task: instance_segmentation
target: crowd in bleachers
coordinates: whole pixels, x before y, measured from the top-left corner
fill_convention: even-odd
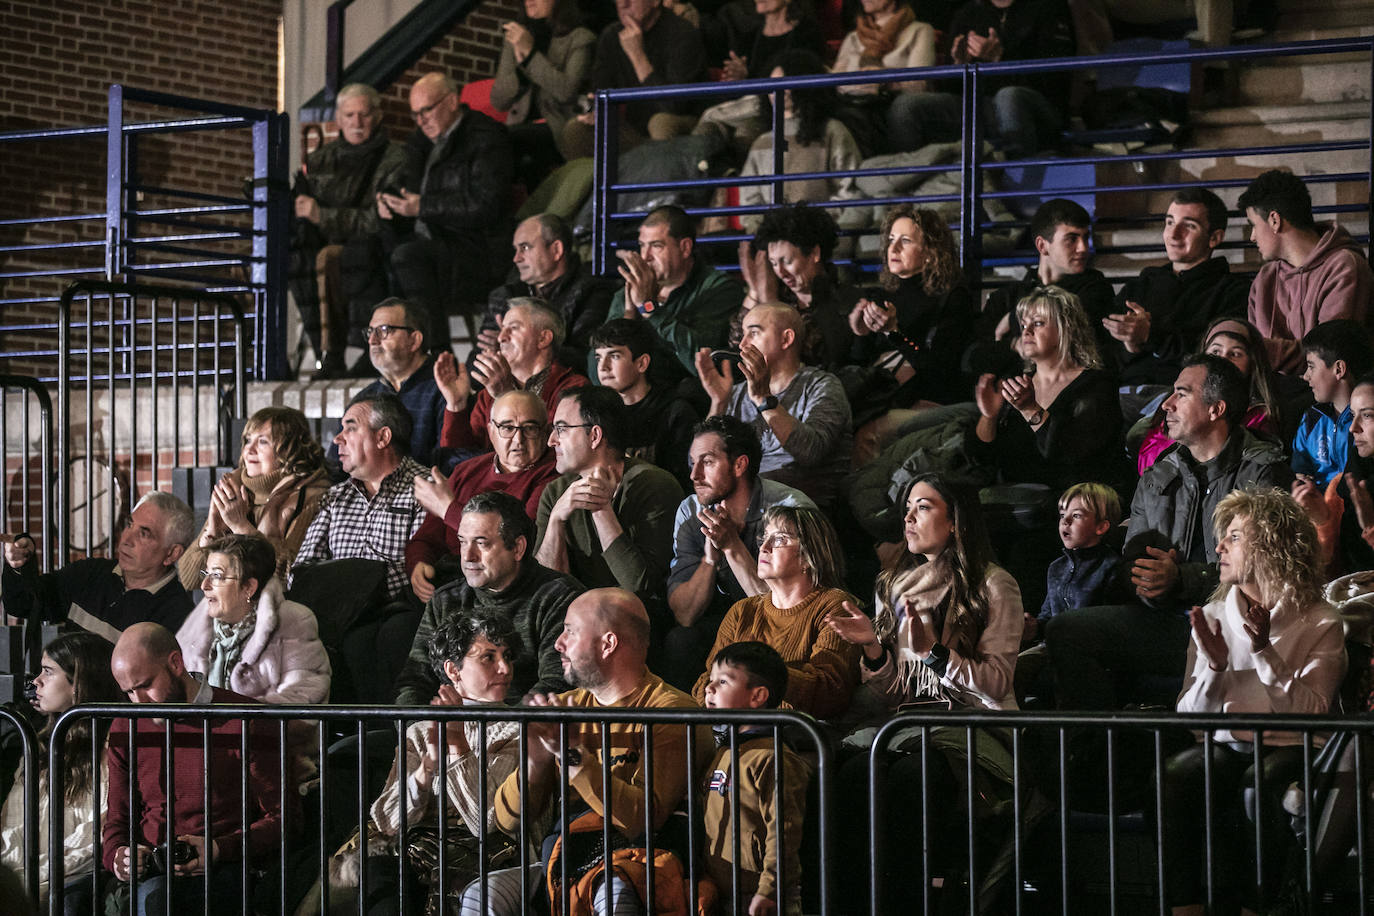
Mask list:
[[[1367,321],[1374,281],[1366,254],[1339,225],[1316,223],[1304,183],[1284,170],[1259,174],[1238,201],[1265,266],[1249,281],[1219,255],[1228,208],[1208,189],[1179,190],[1162,221],[1162,262],[1114,288],[1091,264],[1091,217],[1068,199],[1043,202],[1029,225],[1038,262],[982,303],[962,273],[942,214],[903,203],[884,214],[875,282],[836,265],[845,217],[824,206],[854,193],[847,180],[801,183],[751,223],[735,275],[702,256],[695,220],[675,204],[649,208],[611,279],[594,277],[556,207],[513,218],[511,184],[560,183],[530,200],[565,200],[593,123],[577,106],[585,89],[690,82],[718,63],[725,79],[820,72],[825,38],[794,0],[712,4],[623,0],[599,36],[579,24],[568,0],[527,0],[525,18],[508,24],[492,103],[510,112],[506,127],[464,105],[448,77],[428,73],[409,93],[418,133],[407,147],[384,140],[375,91],[351,85],[338,94],[341,138],[313,153],[297,197],[297,288],[327,376],[344,373],[343,348],[361,342],[376,380],[351,401],[332,443],[316,442],[297,411],[268,407],[247,421],[238,467],[215,487],[203,526],[175,497],[151,492],[135,506],[112,558],[75,561],[41,576],[26,534],[5,543],[4,611],[74,629],[46,647],[34,708],[51,718],[82,701],[462,704],[650,708],[791,708],[819,719],[838,741],[841,842],[867,847],[869,751],[876,729],[901,709],[1109,709],[1159,703],[1182,711],[1331,713],[1349,673],[1339,617],[1322,586],[1374,566],[1374,348]],[[729,899],[736,865],[751,916],[802,909],[807,761],[760,730],[699,735],[690,761],[683,726],[654,725],[649,773],[643,725],[528,726],[414,723],[370,811],[370,835],[346,841],[319,882],[344,895],[366,874],[367,913],[397,913],[399,888],[432,911],[519,913],[521,881],[553,896],[569,890],[577,913],[643,913],[646,872],[672,893],[684,868],[676,831],[689,780],[699,782],[708,895]],[[201,726],[176,724],[176,774],[161,773],[162,725],[116,720],[99,780],[92,773],[89,730],[68,736],[67,913],[89,911],[94,867],[138,914],[162,912],[163,889],[237,911],[240,851],[260,865],[282,833],[281,775],[301,784],[316,766],[306,734],[217,723],[211,771],[236,774],[201,804]],[[1262,819],[1267,883],[1296,841],[1279,802],[1303,766],[1296,735],[1234,732],[1176,749],[1164,771],[1167,902],[1186,911],[1202,902],[1197,809],[1207,771],[1229,826]],[[1070,54],[1074,29],[1066,10],[1043,0],[970,0],[929,23],[897,0],[866,0],[834,63],[848,70]],[[957,138],[957,100],[934,85],[885,85],[836,96],[797,89],[786,100],[789,169],[827,171]],[[963,798],[1013,794],[1005,735],[987,729],[975,753],[980,792],[966,794],[964,764],[939,732],[901,734],[880,766],[892,818],[882,842],[906,850],[966,815]],[[768,112],[748,98],[699,112],[645,101],[626,108],[621,148],[709,142],[757,173],[772,157]],[[1010,81],[987,88],[990,138],[1011,156],[1055,146],[1067,90]],[[454,306],[485,308],[470,358],[458,361],[437,329]],[[438,901],[434,796],[453,802],[444,854],[452,900]],[[927,890],[891,860],[885,899],[913,904]],[[1271,892],[1242,861],[1229,879],[1239,902]],[[845,869],[840,911],[867,903],[863,869]],[[0,835],[7,861],[18,861],[17,800],[11,793]],[[571,787],[570,832],[557,843],[556,788]],[[91,807],[103,805],[101,863],[91,861]],[[957,841],[931,853],[943,875],[961,867]],[[651,794],[656,857],[638,858]],[[519,874],[521,828],[536,842],[529,876]],[[470,886],[480,836],[493,876]],[[616,849],[598,846],[609,801]],[[1265,798],[1246,798],[1261,755]],[[778,769],[790,773],[775,811]]]

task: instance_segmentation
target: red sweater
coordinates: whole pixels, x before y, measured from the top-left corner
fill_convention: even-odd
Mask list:
[[[218,861],[239,861],[243,831],[240,820],[241,721],[227,719],[210,722],[211,771],[210,836],[218,844]],[[250,727],[247,846],[249,860],[257,860],[277,850],[282,822],[279,800],[277,722],[265,720]],[[151,719],[137,719],[134,741],[136,767],[135,840],[153,847],[166,841],[166,783],[164,777],[165,734],[163,725]],[[189,834],[205,835],[202,751],[202,722],[187,718],[173,725],[173,837]],[[113,871],[116,850],[129,845],[129,719],[116,719],[110,728],[108,748],[108,806],[102,830],[102,861],[105,868]],[[227,690],[213,688],[213,704],[259,704],[255,701]],[[195,715],[195,706],[187,706],[187,715]]]
[[[421,562],[433,564],[440,556],[458,552],[457,531],[462,518],[463,508],[470,498],[482,492],[495,491],[508,493],[522,501],[527,515],[533,520],[536,516],[539,500],[546,484],[559,476],[556,469],[553,450],[547,448],[540,460],[530,467],[520,471],[505,473],[498,472],[494,454],[478,455],[459,463],[448,479],[448,484],[455,496],[443,518],[429,513],[405,548],[405,568],[408,575]]]
[[[443,428],[440,439],[440,447],[453,449],[486,450],[491,449],[488,426],[493,399],[488,390],[482,389],[475,398],[470,399],[467,407],[461,411],[445,410]],[[554,414],[556,404],[564,390],[591,384],[586,377],[554,361],[550,366],[540,392],[550,417]]]

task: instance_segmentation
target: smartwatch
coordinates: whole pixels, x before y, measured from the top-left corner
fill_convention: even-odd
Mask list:
[[[774,395],[770,394],[764,398],[762,402],[754,402],[756,409],[761,413],[766,411],[775,409],[779,407],[779,399]]]
[[[926,658],[921,660],[923,664],[932,670],[937,676],[943,676],[949,662],[950,651],[948,647],[936,641]]]

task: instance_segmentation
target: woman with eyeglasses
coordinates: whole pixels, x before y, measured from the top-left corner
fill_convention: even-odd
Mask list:
[[[59,636],[44,647],[38,675],[34,679],[33,707],[48,718],[39,736],[41,745],[37,760],[41,769],[38,812],[39,898],[46,913],[48,893],[49,774],[46,768],[52,729],[58,717],[77,704],[120,703],[126,699],[110,672],[112,645],[101,636],[83,631]],[[95,808],[104,809],[106,789],[104,742],[111,720],[80,719],[67,731],[61,760],[63,800],[64,913],[70,916],[91,912]],[[24,773],[20,770],[0,813],[0,864],[22,870],[25,846],[24,799]],[[101,750],[93,761],[92,740]],[[100,797],[93,798],[98,784]]]
[[[843,577],[843,558],[837,535],[829,520],[815,508],[773,506],[764,512],[764,530],[759,540],[757,571],[769,591],[737,601],[725,615],[708,658],[713,658],[720,649],[737,641],[762,641],[777,650],[788,665],[789,675],[785,700],[794,708],[825,720],[844,714],[857,680],[857,652],[826,625],[826,619],[854,597],[840,587]],[[692,692],[698,702],[703,702],[708,672],[701,673]]]
[[[232,534],[209,543],[200,583],[205,596],[176,633],[187,670],[203,673],[209,685],[227,689],[262,702],[280,704],[316,704],[325,702],[329,694],[332,669],[319,635],[315,616],[310,609],[284,598],[282,579],[274,574],[277,566],[274,546],[263,536]]]
[[[319,510],[320,501],[331,484],[324,466],[324,452],[301,412],[290,407],[273,406],[257,410],[245,424],[238,468],[222,477],[213,489],[209,514],[199,538],[189,545],[178,562],[178,575],[187,591],[198,589],[209,543],[223,536],[259,534],[271,542],[277,557],[276,574],[284,576],[294,558],[309,526]]]

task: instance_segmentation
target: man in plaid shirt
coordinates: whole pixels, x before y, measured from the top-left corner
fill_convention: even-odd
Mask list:
[[[398,398],[383,392],[356,396],[347,409],[335,442],[343,469],[350,478],[332,487],[322,499],[320,509],[306,533],[292,568],[292,575],[307,565],[347,558],[379,560],[386,564],[385,606],[364,612],[344,637],[340,649],[360,695],[376,691],[390,699],[389,665],[376,657],[377,648],[393,640],[402,649],[394,670],[402,664],[419,620],[419,608],[413,604],[404,567],[405,547],[426,516],[414,493],[414,479],[429,472],[405,452],[411,436],[411,416]],[[311,608],[320,614],[329,608]]]

